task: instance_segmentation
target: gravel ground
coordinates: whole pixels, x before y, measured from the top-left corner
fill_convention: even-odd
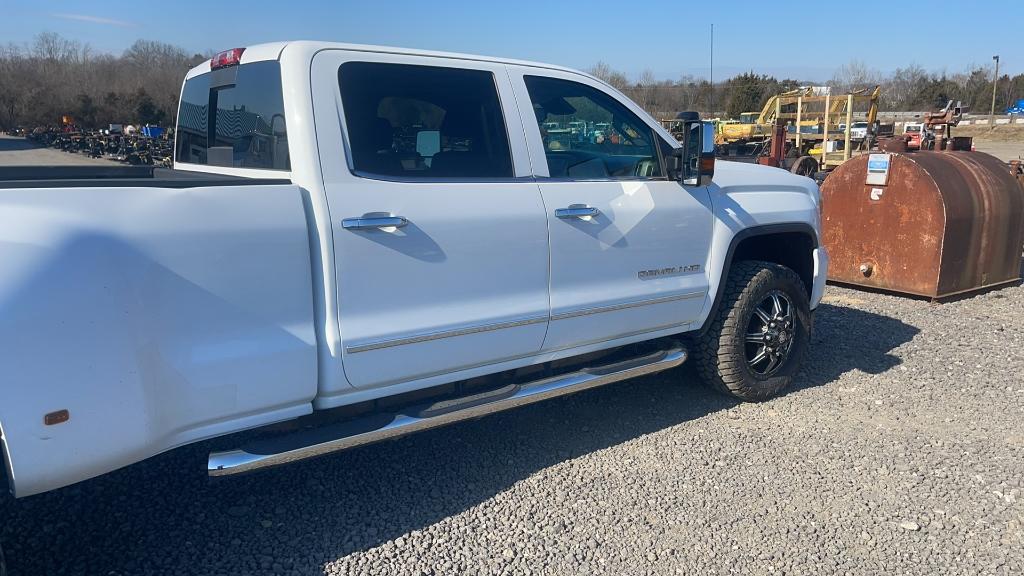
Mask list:
[[[208,481],[201,471],[209,444],[192,446],[67,489],[17,501],[0,497],[1,532],[13,574],[615,574],[1023,574],[1024,562],[1024,287],[1015,287],[942,305],[832,287],[818,313],[809,366],[790,393],[769,403],[740,405],[703,389],[687,368],[620,384],[250,477]]]
[[[110,160],[91,158],[82,154],[65,152],[61,150],[49,148],[40,148],[23,138],[0,135],[0,166],[37,165],[93,165],[100,164],[111,165]]]
[[[1003,142],[976,140],[975,143],[976,150],[990,154],[1004,161],[1007,161],[1024,158],[1024,139],[1017,141]]]

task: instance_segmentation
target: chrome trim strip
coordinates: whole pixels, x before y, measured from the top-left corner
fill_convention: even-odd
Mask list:
[[[639,365],[605,373],[598,367],[540,380],[522,385],[511,395],[505,398],[430,417],[420,417],[397,413],[389,423],[374,430],[341,437],[315,444],[281,452],[265,454],[254,454],[241,449],[211,453],[208,459],[208,475],[213,476],[226,476],[289,463],[444,425],[522,406],[543,400],[670,369],[680,365],[687,359],[688,353],[681,347],[677,346],[637,360],[650,360]]]
[[[478,333],[535,324],[549,321],[547,316],[537,316],[518,320],[473,326],[451,330],[447,330],[421,334],[408,337],[380,340],[366,343],[353,345],[344,347],[347,353],[355,353],[391,347],[417,343]]]
[[[610,337],[595,338],[579,341],[567,346],[543,351],[546,352],[556,352],[589,345],[607,341],[613,341],[645,334],[673,329],[683,332],[685,328],[692,324],[694,320],[685,321],[685,322],[665,324],[651,328],[627,332]]]
[[[345,351],[350,354],[398,346],[509,328],[530,325],[548,321],[547,316],[537,316],[519,320],[467,327],[458,329],[432,332],[402,338],[388,339],[353,345],[345,347]],[[697,291],[688,293],[679,294],[644,300],[590,308],[560,313],[552,316],[550,320],[559,320],[644,306],[702,297],[707,293],[703,291]]]
[[[551,317],[551,321],[595,314],[615,311],[637,307],[671,302],[702,297],[707,293],[704,291],[692,292],[638,301],[582,309],[555,314]]]
[[[666,324],[646,329],[627,332],[614,336],[589,339],[555,348],[543,349],[537,352],[531,352],[506,358],[500,360],[475,363],[458,368],[456,372],[461,372],[507,362],[512,362],[526,358],[555,354],[561,352],[604,342],[613,342],[637,336],[670,330],[675,330],[683,333],[695,320],[689,320],[684,322]],[[437,370],[417,376],[418,380],[449,374],[452,370]],[[610,347],[622,346],[617,344]],[[387,388],[386,384],[381,388]],[[350,391],[342,394],[350,394]]]

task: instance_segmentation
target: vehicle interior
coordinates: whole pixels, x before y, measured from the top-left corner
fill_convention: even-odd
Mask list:
[[[613,118],[608,123],[578,122],[576,108],[564,98],[558,97],[535,105],[534,109],[541,127],[541,132],[550,178],[592,179],[619,178],[646,178],[660,176],[659,162],[655,150],[650,144],[650,136],[646,139],[631,125],[618,118]]]
[[[540,130],[550,177],[580,179],[625,179],[661,177],[663,163],[659,157],[662,152],[654,143],[658,141],[652,130],[629,111],[600,92],[586,85],[552,78],[528,77],[527,84]]]
[[[492,77],[490,72],[408,65],[350,62],[342,65],[339,76],[350,144],[355,171],[378,175],[424,178],[475,177],[512,177],[512,167],[506,127]]]

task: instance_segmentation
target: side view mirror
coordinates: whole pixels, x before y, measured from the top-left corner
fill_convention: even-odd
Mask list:
[[[673,150],[672,164],[674,169],[673,173],[683,186],[706,186],[711,183],[714,172],[715,149],[714,140],[714,125],[709,122],[702,122],[698,113],[689,111],[679,113],[676,118],[682,126],[682,147]]]

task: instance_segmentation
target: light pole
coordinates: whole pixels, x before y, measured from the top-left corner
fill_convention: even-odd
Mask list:
[[[995,111],[996,95],[997,86],[999,75],[999,63],[1000,57],[996,55],[992,57],[995,62],[995,75],[993,81],[993,85],[992,100],[990,114],[990,122],[989,120],[990,127],[994,128],[995,122],[994,115]]]
[[[711,23],[710,34],[710,66],[709,75],[710,89],[709,108],[710,106],[709,116],[714,118],[714,87],[713,64],[714,29],[713,23]]]

